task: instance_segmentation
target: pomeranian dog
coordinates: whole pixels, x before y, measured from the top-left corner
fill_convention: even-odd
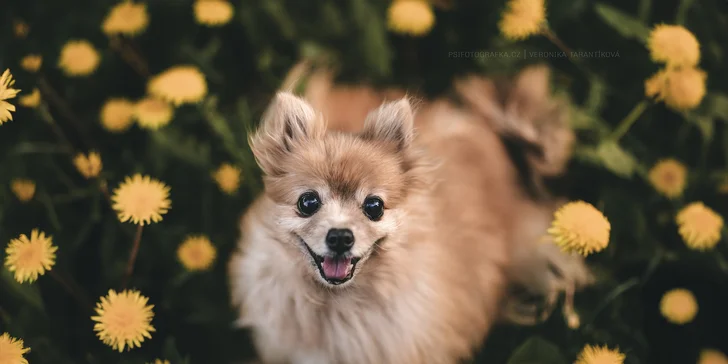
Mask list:
[[[281,91],[270,105],[257,132],[250,139],[251,148],[264,175],[265,192],[251,206],[243,218],[241,240],[229,263],[232,303],[239,308],[239,325],[251,328],[255,345],[262,363],[323,364],[452,364],[471,357],[497,322],[535,323],[547,316],[561,292],[566,292],[568,304],[574,291],[590,282],[590,275],[581,258],[561,253],[555,245],[543,241],[554,211],[562,201],[541,193],[531,194],[504,141],[518,140],[532,181],[560,174],[569,158],[573,135],[566,121],[565,108],[551,96],[548,68],[537,66],[526,69],[504,88],[492,80],[474,76],[455,82],[457,100],[442,98],[413,105],[409,96],[387,101],[392,92],[380,93],[364,86],[357,91],[339,89],[325,74],[314,75],[309,82],[307,99]],[[543,297],[544,304],[534,304],[524,298]]]

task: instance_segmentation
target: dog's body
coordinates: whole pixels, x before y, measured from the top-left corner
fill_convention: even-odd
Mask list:
[[[544,296],[584,282],[586,274],[580,261],[560,254],[552,245],[539,244],[551,219],[556,201],[535,202],[520,188],[519,175],[500,138],[499,131],[488,118],[487,108],[475,112],[440,99],[424,106],[415,118],[407,99],[385,104],[371,113],[357,134],[327,130],[322,117],[306,102],[289,94],[279,94],[264,118],[262,128],[250,142],[265,176],[266,192],[251,207],[243,219],[241,243],[230,264],[233,302],[240,307],[240,323],[253,329],[255,343],[263,363],[378,363],[454,363],[469,356],[483,341],[493,324],[503,317],[509,286],[516,282]],[[551,104],[544,98],[537,106],[548,109]],[[512,95],[529,93],[516,87]],[[523,81],[529,88],[537,79]]]

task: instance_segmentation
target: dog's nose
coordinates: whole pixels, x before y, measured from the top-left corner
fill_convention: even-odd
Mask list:
[[[354,243],[354,237],[353,232],[349,229],[331,229],[327,234],[326,239],[326,243],[329,248],[334,252],[341,254],[346,252],[350,250]]]

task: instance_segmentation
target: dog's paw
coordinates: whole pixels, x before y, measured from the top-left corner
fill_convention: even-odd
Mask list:
[[[544,242],[537,245],[536,249],[529,254],[531,258],[522,258],[519,263],[511,269],[511,289],[504,303],[503,310],[503,316],[506,321],[521,325],[534,325],[545,321],[555,309],[560,297],[564,296],[562,311],[569,327],[576,328],[579,324],[579,318],[574,309],[574,296],[576,292],[594,283],[594,278],[584,261],[583,257],[564,253],[556,245]]]

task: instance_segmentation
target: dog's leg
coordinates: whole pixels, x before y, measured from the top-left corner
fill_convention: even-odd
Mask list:
[[[503,138],[516,142],[527,164],[527,178],[540,199],[534,200],[524,197],[517,208],[519,212],[512,242],[513,257],[508,274],[512,285],[521,289],[522,294],[512,295],[504,302],[503,315],[506,320],[520,324],[536,324],[546,319],[553,310],[562,293],[566,294],[563,312],[570,325],[578,325],[578,318],[573,307],[574,292],[592,282],[592,277],[581,256],[565,254],[554,244],[543,241],[557,204],[547,193],[543,183],[544,177],[554,177],[563,173],[572,153],[575,136],[568,123],[567,106],[561,102],[553,99],[550,89],[550,74],[548,68],[540,65],[523,70],[514,81],[504,86],[498,85],[490,79],[474,76],[456,82],[455,89],[467,108],[481,117],[484,122]]]

